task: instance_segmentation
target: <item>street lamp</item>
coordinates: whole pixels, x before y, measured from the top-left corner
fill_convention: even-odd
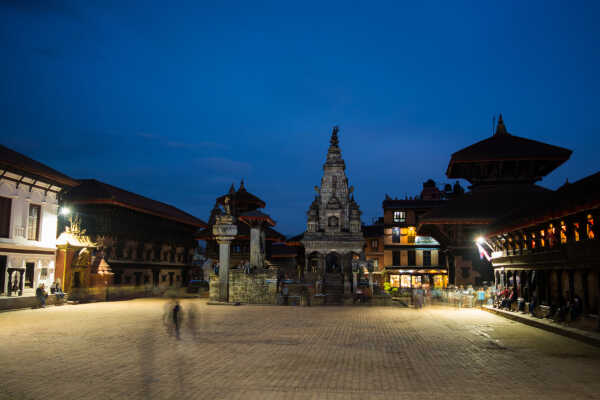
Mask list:
[[[60,212],[60,214],[64,216],[68,216],[71,212],[71,209],[69,207],[63,206],[65,207],[61,207]]]

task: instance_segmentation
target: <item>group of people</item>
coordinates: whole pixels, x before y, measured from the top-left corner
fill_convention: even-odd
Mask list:
[[[505,308],[511,311],[512,304],[518,301],[518,296],[517,292],[514,287],[506,287],[498,292],[497,295],[496,304],[501,308]]]
[[[577,319],[581,315],[583,310],[582,301],[580,297],[576,293],[571,296],[569,291],[565,291],[565,296],[559,295],[558,301],[550,307],[550,318],[551,318],[558,322],[563,322],[568,320],[573,321]]]
[[[577,319],[582,314],[583,308],[581,299],[576,293],[571,296],[570,292],[566,291],[564,297],[561,293],[556,301],[551,305],[548,317],[556,321],[561,322],[568,320],[573,321]],[[511,287],[506,287],[498,291],[496,298],[495,305],[497,307],[511,310],[513,305],[519,301],[517,288]],[[536,308],[539,304],[535,292],[531,297],[529,303],[528,311],[531,315],[536,316]],[[523,309],[519,311],[527,311]]]
[[[38,301],[38,308],[44,308],[48,297],[48,294],[45,288],[45,283],[40,284],[36,290],[36,297]],[[58,300],[63,300],[65,295],[62,289],[59,281],[57,281],[52,284],[50,288],[51,294],[55,294]]]

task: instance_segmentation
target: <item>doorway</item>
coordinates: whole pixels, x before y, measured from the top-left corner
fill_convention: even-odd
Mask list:
[[[32,288],[34,287],[34,277],[35,263],[31,262],[27,262],[29,263],[26,263],[25,278],[25,287]]]
[[[0,256],[0,294],[4,294],[5,289],[7,260],[7,256]]]
[[[341,270],[340,259],[337,253],[329,253],[326,258],[326,269],[328,273],[341,273]]]

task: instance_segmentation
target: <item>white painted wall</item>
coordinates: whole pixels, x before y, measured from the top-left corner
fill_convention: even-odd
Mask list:
[[[58,202],[56,194],[50,191],[46,193],[40,189],[34,188],[30,189],[30,185],[22,184],[17,188],[17,183],[2,179],[0,183],[0,196],[11,199],[11,214],[9,238],[0,238],[0,247],[8,251],[0,251],[0,255],[7,255],[7,268],[20,268],[25,269],[26,263],[33,262],[35,266],[34,273],[34,291],[42,282],[48,287],[54,281],[55,261],[55,255],[27,253],[26,250],[34,250],[55,251],[56,247],[57,221]],[[39,241],[26,240],[28,224],[29,204],[40,205],[40,226]],[[4,294],[6,294],[6,287],[8,283],[8,275],[6,272]],[[21,253],[10,252],[10,249],[24,251]],[[46,269],[46,277],[42,278],[43,269]],[[25,290],[24,295],[32,294]]]

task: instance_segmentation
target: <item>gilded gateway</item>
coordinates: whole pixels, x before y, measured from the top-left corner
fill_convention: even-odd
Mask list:
[[[305,279],[314,280],[317,288],[327,295],[328,302],[337,302],[342,300],[342,296],[350,294],[352,278],[352,260],[360,258],[363,251],[364,238],[361,229],[361,212],[353,196],[353,187],[348,185],[348,180],[345,173],[345,163],[341,155],[338,137],[339,130],[337,126],[333,128],[320,187],[314,187],[317,193],[308,211],[307,229],[303,236],[302,243],[305,249],[306,262],[305,267]]]

